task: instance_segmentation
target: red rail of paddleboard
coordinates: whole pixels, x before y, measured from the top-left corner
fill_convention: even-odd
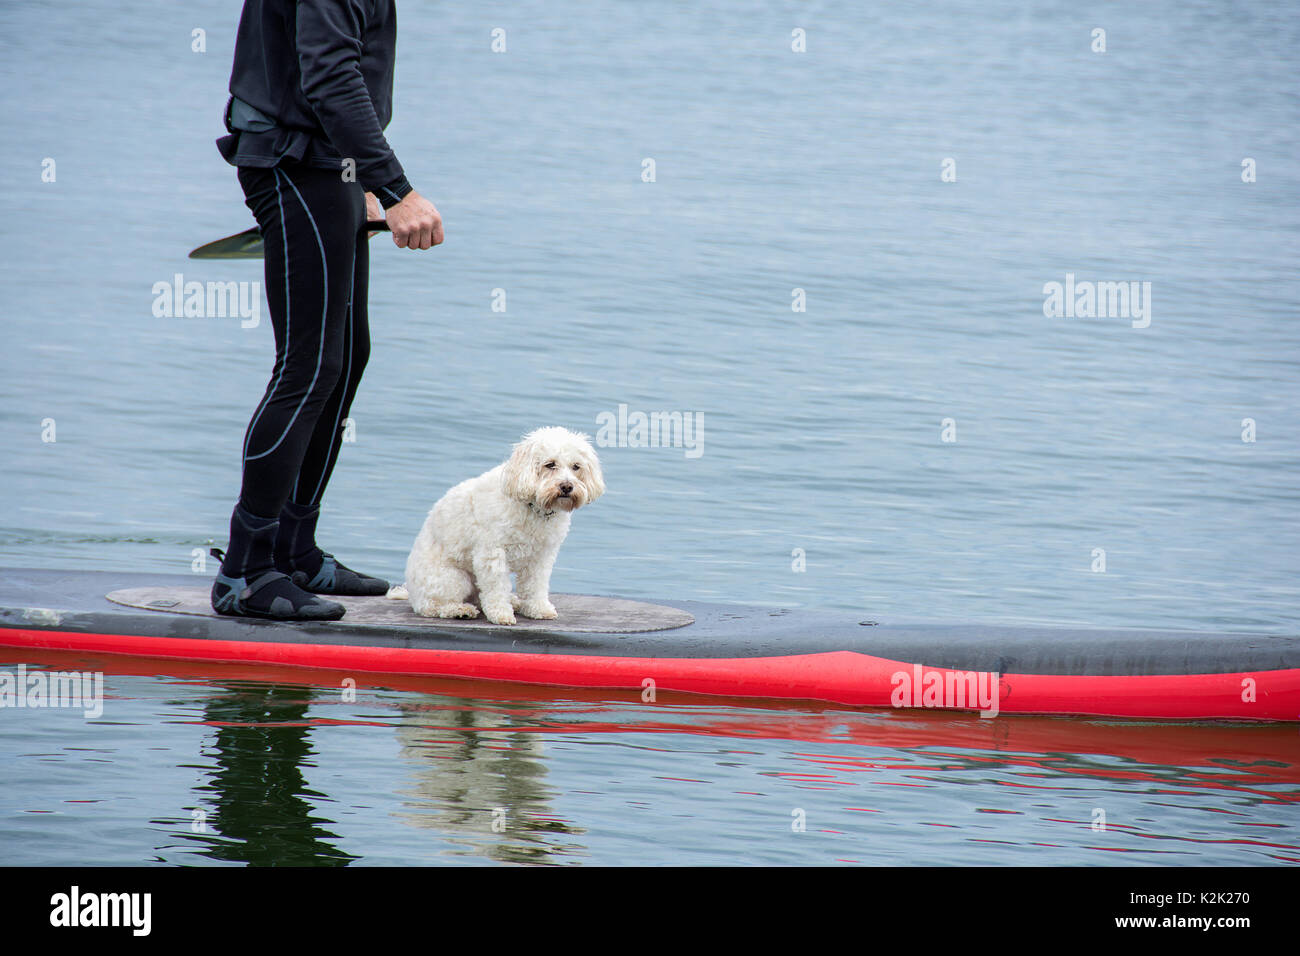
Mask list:
[[[270,664],[380,674],[460,678],[603,689],[642,689],[650,679],[656,689],[735,697],[822,701],[861,707],[913,707],[1020,714],[1090,715],[1166,719],[1234,719],[1300,721],[1300,669],[1210,674],[1121,676],[998,674],[995,709],[924,691],[927,684],[962,684],[961,672],[845,651],[762,658],[627,658],[583,655],[516,653],[196,639],[0,628],[0,646],[121,654],[162,659]]]

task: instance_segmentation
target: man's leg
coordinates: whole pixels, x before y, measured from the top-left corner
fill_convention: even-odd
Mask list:
[[[368,244],[363,236],[356,245],[351,292],[344,343],[343,371],[318,420],[316,428],[307,446],[296,481],[281,513],[275,551],[276,569],[292,576],[301,587],[318,594],[377,595],[386,593],[389,582],[351,570],[317,545],[315,535],[321,501],[341,449],[346,420],[370,354],[367,302],[368,290]]]
[[[232,515],[230,545],[213,589],[212,604],[219,612],[238,615],[335,619],[343,614],[343,606],[315,597],[274,568],[274,546],[280,512],[288,499],[319,420],[342,375],[353,262],[365,205],[360,185],[343,183],[338,173],[287,164],[270,170],[240,169],[239,178],[264,238],[266,291],[276,342],[276,359],[268,387],[249,424],[245,437],[243,478],[240,500]]]

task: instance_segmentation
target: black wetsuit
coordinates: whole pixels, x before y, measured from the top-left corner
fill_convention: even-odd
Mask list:
[[[230,87],[231,95],[274,121],[274,130],[234,133],[217,141],[219,150],[231,165],[270,168],[288,159],[340,172],[345,158],[355,161],[355,179],[387,207],[411,190],[400,165],[381,132],[390,120],[396,37],[396,16],[393,0],[245,0],[237,35]]]
[[[366,218],[364,191],[373,191],[387,209],[412,190],[382,131],[390,119],[396,24],[393,0],[246,0],[238,30],[226,117],[228,135],[216,141],[223,158],[239,168],[238,178],[265,241],[265,287],[276,344],[275,364],[263,398],[252,415],[244,440],[242,488],[212,603],[224,613],[256,613],[280,617],[299,616],[306,598],[265,574],[274,568],[316,593],[377,593],[384,581],[356,588],[358,579],[376,582],[341,566],[315,545],[314,532],[320,502],[341,447],[344,424],[371,349],[367,317],[368,249],[361,230]]]

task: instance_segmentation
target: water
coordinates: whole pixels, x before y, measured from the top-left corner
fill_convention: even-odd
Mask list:
[[[337,675],[309,685],[248,680],[238,668],[222,680],[183,664],[127,668],[109,674],[104,719],[87,723],[78,712],[13,710],[0,727],[7,785],[0,793],[0,843],[10,864],[357,865],[524,863],[623,865],[841,864],[1152,865],[1300,863],[1294,821],[1300,786],[1293,729],[1285,726],[1148,725],[1119,721],[1025,718],[985,721],[964,714],[843,712],[832,708],[739,706],[684,697],[641,705],[635,697],[419,680],[343,700]],[[74,667],[72,655],[52,655],[48,665]],[[79,666],[112,667],[111,663],[82,659]]]
[[[731,4],[468,7],[404,4],[394,121],[387,132],[413,181],[444,213],[448,243],[421,255],[373,242],[373,354],[321,524],[324,543],[352,566],[396,578],[425,512],[448,485],[493,466],[522,432],[544,423],[595,431],[602,412],[677,411],[703,416],[703,449],[601,447],[610,493],[576,520],[553,576],[555,590],[862,610],[877,618],[1294,632],[1297,625],[1298,473],[1297,93],[1293,60],[1300,36],[1295,5],[952,5],[914,10]],[[1031,765],[1007,757],[977,719],[734,707],[712,702],[573,701],[560,690],[519,701],[500,687],[362,689],[345,705],[334,680],[239,686],[162,666],[140,675],[104,664],[114,696],[105,720],[10,710],[0,722],[2,849],[24,862],[205,862],[275,857],[368,863],[540,859],[564,862],[1020,862],[1168,862],[1255,863],[1298,858],[1294,829],[1276,813],[1296,797],[1294,734],[1199,727],[1165,748],[1163,730],[1132,726],[1075,741],[1091,721],[1032,722]],[[189,248],[251,225],[232,171],[215,153],[236,17],[228,4],[89,3],[0,9],[4,228],[5,346],[0,356],[0,566],[186,571],[210,538],[220,545],[237,488],[242,431],[271,370],[270,323],[154,317],[154,282],[259,280],[256,263],[187,261]],[[1077,280],[1151,282],[1151,326],[1134,329],[1128,317],[1046,318],[1043,287]],[[249,741],[221,732],[219,712],[244,709],[248,697],[294,797],[263,821],[227,809],[271,770],[238,761]],[[231,832],[201,840],[185,807],[204,808]],[[1023,798],[1024,775],[1048,773],[1042,807]],[[1214,761],[1278,762],[1265,781]],[[1090,829],[1094,804],[1132,831]],[[506,29],[507,53],[490,52],[491,28]],[[793,809],[807,810],[807,832],[792,838]],[[507,808],[505,835],[489,828],[495,806]],[[807,30],[807,53],[790,51],[793,28]],[[1091,51],[1093,28],[1106,29],[1106,53]],[[206,29],[206,53],[190,50],[193,29]]]

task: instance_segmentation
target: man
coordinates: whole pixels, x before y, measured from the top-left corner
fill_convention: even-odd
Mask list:
[[[230,541],[210,595],[213,608],[221,614],[282,619],[338,620],[344,607],[319,595],[383,594],[388,583],[348,569],[315,543],[315,529],[322,497],[340,449],[342,430],[369,354],[367,306],[368,248],[362,230],[367,219],[386,217],[397,247],[425,250],[444,241],[441,218],[434,205],[413,190],[382,133],[390,118],[396,30],[394,0],[246,0],[238,29],[226,117],[228,135],[216,141],[225,160],[238,167],[239,181],[265,241],[265,288],[276,342],[275,363],[267,389],[245,432],[241,494],[231,518]]]

